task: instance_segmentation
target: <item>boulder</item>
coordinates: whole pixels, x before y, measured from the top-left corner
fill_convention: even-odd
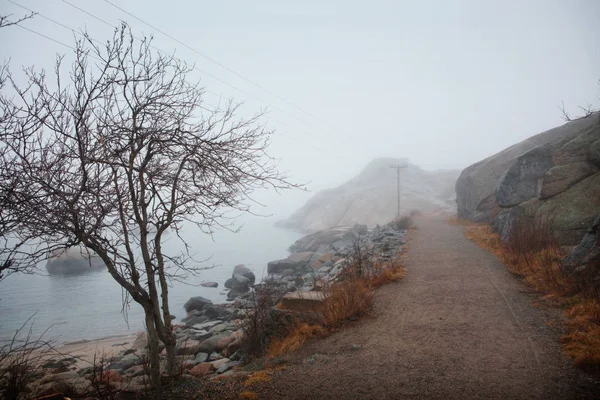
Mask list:
[[[116,360],[111,363],[109,369],[117,370],[122,371],[126,370],[136,365],[141,364],[141,358],[135,354],[131,354]]]
[[[325,298],[324,292],[314,291],[296,291],[285,294],[277,306],[277,309],[303,312],[316,309],[321,306]]]
[[[177,355],[194,355],[201,351],[200,347],[201,341],[190,339],[191,340],[186,340],[178,344],[177,349]]]
[[[245,265],[242,264],[235,266],[231,277],[235,277],[235,275],[240,275],[248,279],[250,285],[254,284],[256,280],[255,274],[248,268]]]
[[[234,278],[230,278],[226,280],[224,284],[224,287],[230,289],[232,288],[234,280],[232,279]]]
[[[201,377],[209,374],[213,372],[215,368],[214,369],[213,363],[207,362],[202,362],[194,367],[189,371],[190,375],[197,377]]]
[[[528,139],[465,169],[457,182],[457,210],[460,217],[491,223],[503,240],[507,240],[512,225],[516,218],[528,218],[533,222],[546,222],[561,246],[574,246],[579,244],[596,217],[600,206],[600,111],[587,117],[573,121]]]
[[[315,252],[300,252],[291,254],[287,259],[272,261],[268,263],[268,274],[277,274],[281,273],[286,270],[291,270],[295,272],[302,272],[306,267],[309,263],[314,253]]]
[[[190,298],[184,305],[184,308],[188,313],[194,310],[202,311],[206,306],[214,304],[211,301],[200,296]]]
[[[220,312],[216,307],[212,306],[207,306],[204,310],[204,316],[212,320],[213,319],[217,318],[220,314]]]
[[[216,288],[218,287],[218,283],[216,282],[203,282],[202,281],[201,286],[211,288]]]
[[[49,274],[56,275],[74,275],[91,272],[104,270],[107,267],[99,256],[89,250],[79,247],[74,247],[61,252],[57,252],[46,262],[46,268]]]
[[[216,371],[217,374],[222,374],[228,371],[229,371],[240,364],[240,362],[238,361],[231,361],[231,360],[219,367]]]
[[[195,361],[198,365],[198,363],[202,363],[208,360],[209,356],[209,354],[204,352],[200,352],[196,354],[194,362]]]
[[[222,358],[218,360],[212,362],[214,368],[217,369],[230,362],[231,360],[227,358]]]
[[[496,200],[496,190],[510,168],[517,162],[519,158],[535,148],[556,142],[568,143],[598,126],[599,113],[595,113],[585,118],[575,120],[558,127],[531,137],[498,153],[470,166],[463,170],[456,182],[456,195],[457,213],[460,218],[469,219],[474,221],[491,223],[499,212]],[[533,187],[525,188],[515,182],[506,181],[501,196],[506,204],[514,204],[519,197],[527,197],[533,191]],[[581,161],[581,157],[576,160],[562,153],[560,148],[556,148],[552,153],[553,165],[563,165],[568,163]],[[529,183],[535,181],[529,174],[538,168],[526,168],[525,174],[519,174],[518,168],[510,176],[524,176]],[[595,156],[591,153],[585,156],[589,162],[593,162]],[[586,147],[594,150],[595,142],[591,141]],[[514,189],[521,193],[514,196],[510,191]],[[564,150],[573,153],[572,148],[567,145]],[[547,158],[539,165],[546,166]],[[575,146],[577,141],[570,145]]]
[[[219,334],[214,336],[213,336],[203,341],[197,346],[196,350],[197,354],[199,352],[207,353],[210,354],[216,351],[217,349],[218,342],[222,339],[228,336],[228,335]]]

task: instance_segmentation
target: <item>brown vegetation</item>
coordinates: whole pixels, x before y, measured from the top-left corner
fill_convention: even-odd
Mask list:
[[[399,259],[392,260],[378,260],[363,264],[361,268],[357,268],[352,265],[348,267],[346,274],[340,281],[324,286],[325,299],[318,312],[321,317],[321,323],[317,325],[311,325],[304,323],[296,324],[286,335],[273,339],[268,350],[268,357],[275,357],[298,350],[307,340],[325,336],[348,321],[353,320],[368,314],[372,311],[374,290],[382,285],[402,279],[405,275],[405,270]],[[363,261],[361,257],[357,257]]]
[[[510,271],[523,279],[525,283],[557,305],[565,309],[564,315],[568,318],[566,325],[567,333],[562,337],[565,353],[574,360],[575,366],[600,368],[600,298],[596,289],[591,282],[565,275],[560,266],[565,256],[545,222],[521,219],[513,224],[509,240],[506,244],[502,242],[499,235],[493,232],[490,225],[467,224],[466,235],[478,245],[491,251],[505,264]]]
[[[397,230],[407,230],[413,227],[414,226],[412,217],[410,216],[402,216],[404,217],[396,218],[392,223],[393,227]]]

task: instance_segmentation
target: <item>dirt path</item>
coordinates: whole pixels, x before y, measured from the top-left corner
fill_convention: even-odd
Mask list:
[[[399,283],[388,285],[379,290],[376,297],[375,317],[358,322],[324,340],[312,342],[298,353],[289,357],[288,369],[273,380],[268,390],[261,391],[259,399],[575,399],[600,398],[600,385],[594,383],[592,378],[575,369],[561,352],[559,341],[560,331],[547,323],[558,319],[558,311],[532,306],[532,295],[524,293],[524,288],[494,257],[465,238],[462,227],[448,225],[444,219],[422,219],[417,220],[418,230],[412,232],[409,245],[407,277]],[[359,350],[352,350],[353,345],[361,346]]]

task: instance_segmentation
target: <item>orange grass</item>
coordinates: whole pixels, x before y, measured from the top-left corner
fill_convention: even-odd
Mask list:
[[[321,325],[309,325],[305,323],[298,325],[289,332],[285,337],[273,339],[268,350],[268,357],[271,358],[297,350],[309,339],[327,336],[332,330],[341,326],[350,319],[361,317],[371,312],[373,305],[374,290],[385,284],[398,281],[405,276],[406,271],[399,259],[375,262],[373,268],[366,273],[360,276],[353,274],[346,275],[343,280],[324,287],[325,299],[318,311],[322,315]]]
[[[490,226],[472,224],[467,226],[466,235],[472,241],[496,255],[511,272],[521,277],[525,283],[538,292],[546,295],[565,310],[564,314],[568,319],[566,326],[567,332],[561,339],[565,353],[573,359],[575,366],[600,368],[600,301],[597,296],[589,297],[584,294],[595,292],[587,290],[585,282],[577,282],[571,277],[564,274],[560,267],[561,263],[565,256],[556,242],[548,237],[543,224],[538,226],[539,232],[531,231],[531,223],[527,229],[518,224],[512,231],[517,233],[508,244],[504,244]]]
[[[316,325],[310,325],[303,323],[292,329],[289,334],[282,338],[274,338],[269,347],[268,353],[268,357],[271,358],[284,354],[298,350],[307,340],[325,335],[327,331],[322,326]]]

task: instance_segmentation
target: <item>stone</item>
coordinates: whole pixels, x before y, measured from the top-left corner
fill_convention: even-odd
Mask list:
[[[209,317],[204,315],[200,315],[202,316],[192,316],[186,319],[185,324],[188,327],[192,327],[196,325],[199,325],[209,320]]]
[[[231,287],[232,290],[239,291],[243,291],[248,289],[250,284],[250,280],[244,276],[240,275],[241,274],[237,274],[233,276],[233,281]]]
[[[133,354],[126,356],[115,361],[111,363],[109,368],[112,369],[121,371],[128,370],[126,369],[133,367],[131,366],[137,365],[141,363],[141,358],[134,354]]]
[[[219,369],[222,366],[230,362],[231,360],[227,358],[223,358],[212,362],[213,366],[215,369]]]
[[[191,311],[195,310],[202,311],[206,306],[214,304],[211,301],[200,296],[190,298],[184,305],[184,309],[189,313]]]
[[[221,351],[227,348],[235,339],[235,337],[229,336],[222,339],[217,342],[216,349],[219,351]]]
[[[135,337],[135,339],[132,344],[130,348],[137,350],[146,350],[148,347],[148,334],[145,333],[147,332],[139,332]]]
[[[217,343],[227,335],[218,334],[218,335],[213,336],[201,342],[196,349],[197,352],[202,352],[209,353],[209,354],[217,350]]]
[[[561,266],[562,271],[567,275],[574,276],[590,283],[596,282],[596,285],[600,285],[600,213],[586,232],[579,245],[574,248],[563,262]]]
[[[315,252],[300,252],[291,254],[287,259],[272,261],[268,263],[267,272],[270,274],[274,274],[281,273],[286,270],[294,270],[295,272],[299,272],[303,271],[310,261],[314,253]]]
[[[192,340],[187,340],[182,342],[178,344],[177,349],[177,354],[180,355],[193,355],[201,351],[200,348],[201,341],[190,339]]]
[[[212,321],[207,321],[202,323],[193,325],[191,329],[200,330],[208,330],[213,327],[217,325],[222,324],[222,321],[216,320],[210,320]]]
[[[226,280],[224,284],[224,287],[230,289],[232,288],[234,280],[232,279],[234,278],[230,278]]]
[[[204,352],[200,352],[198,353],[197,353],[194,360],[197,364],[200,363],[207,361],[209,357],[209,354]]]
[[[216,282],[202,282],[201,285],[203,287],[212,288],[216,288],[218,287],[218,283]]]
[[[133,377],[141,376],[145,374],[144,366],[140,365],[136,365],[126,370],[125,373],[126,374]]]
[[[523,202],[537,197],[541,187],[541,181],[545,174],[552,166],[552,146],[543,146],[534,149],[521,156],[509,167],[501,178],[498,186],[495,191],[496,203],[503,208],[516,206]]]
[[[314,291],[296,291],[285,294],[276,308],[283,310],[305,312],[305,311],[314,310],[321,306],[325,298],[324,292]]]
[[[248,268],[245,265],[242,264],[235,266],[231,277],[235,277],[235,275],[240,275],[248,279],[250,285],[254,284],[256,280],[255,274]]]
[[[578,182],[599,171],[599,168],[586,162],[578,162],[576,163],[551,167],[542,178],[542,184],[541,188],[540,199],[543,200],[553,197],[558,194],[565,191]]]
[[[216,373],[218,374],[222,374],[228,371],[229,371],[240,364],[240,362],[236,361],[231,361],[231,360],[226,363],[225,363],[218,368],[217,367]]]
[[[197,377],[200,377],[205,376],[213,372],[215,368],[214,369],[213,363],[207,362],[203,362],[195,366],[189,371],[190,375]]]

